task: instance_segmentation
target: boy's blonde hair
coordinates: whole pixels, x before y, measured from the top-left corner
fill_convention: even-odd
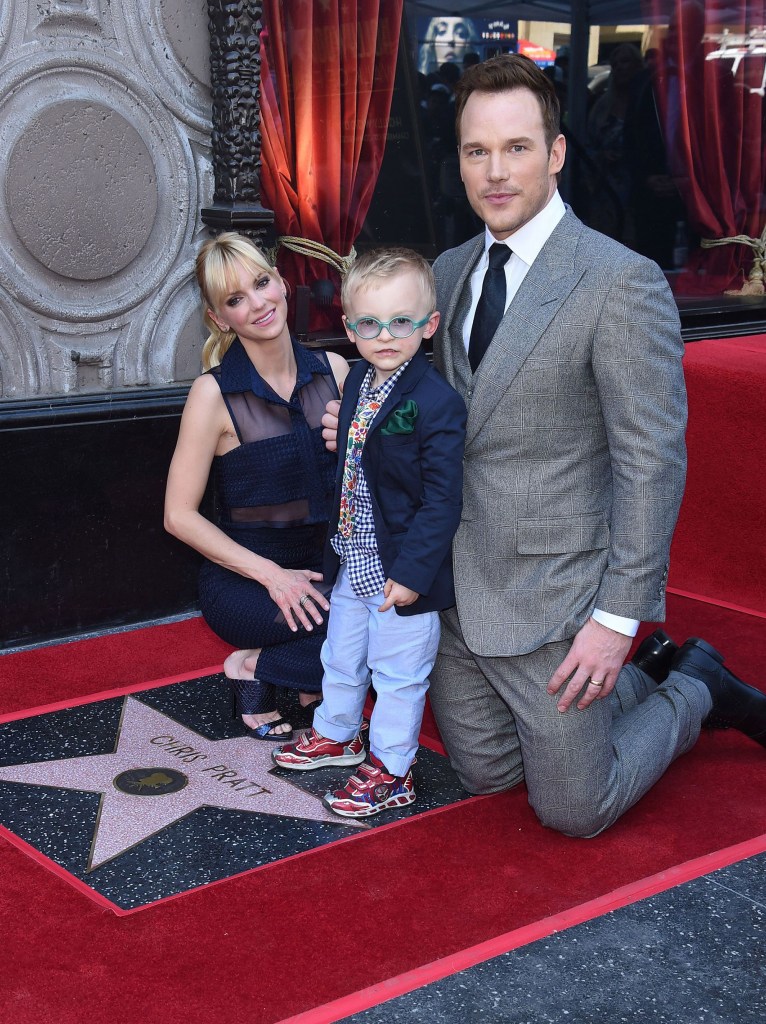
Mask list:
[[[413,250],[402,247],[385,247],[366,252],[355,260],[342,282],[341,299],[344,310],[348,308],[356,292],[375,285],[379,281],[404,273],[410,273],[417,276],[428,305],[428,311],[433,312],[436,307],[436,290],[434,277],[431,267],[425,258]]]
[[[209,309],[214,309],[227,294],[238,288],[238,271],[242,267],[256,275],[261,273],[278,274],[261,250],[248,238],[235,232],[224,232],[202,244],[197,256],[195,266],[196,277],[205,305],[204,321],[211,333],[202,349],[202,363],[205,371],[219,364],[235,337],[235,331],[222,331],[209,315]]]

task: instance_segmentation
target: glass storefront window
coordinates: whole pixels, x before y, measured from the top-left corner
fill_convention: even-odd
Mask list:
[[[480,232],[481,225],[466,202],[458,170],[451,93],[465,63],[504,52],[525,52],[550,74],[561,99],[569,153],[560,191],[582,220],[656,261],[666,273],[683,315],[716,321],[756,321],[766,318],[763,281],[766,268],[766,1],[756,0],[650,0],[589,4],[594,20],[604,21],[618,7],[621,24],[593,24],[589,33],[586,103],[571,104],[569,93],[571,23],[510,19],[513,4],[457,5],[446,0],[436,14],[423,18],[419,4],[406,1],[387,147],[374,197],[360,240],[360,244],[406,243],[432,256]],[[460,17],[470,6],[485,13]],[[524,13],[534,13],[534,5],[524,4]]]

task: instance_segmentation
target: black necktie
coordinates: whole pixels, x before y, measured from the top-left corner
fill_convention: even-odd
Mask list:
[[[485,274],[480,298],[476,310],[470,336],[468,354],[472,372],[476,371],[504,314],[506,298],[506,286],[505,265],[511,254],[511,250],[506,244],[494,243],[489,249],[489,266]]]

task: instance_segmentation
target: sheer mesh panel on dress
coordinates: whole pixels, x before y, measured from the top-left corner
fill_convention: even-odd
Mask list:
[[[313,521],[306,491],[306,474],[315,475],[317,446],[325,447],[321,435],[321,420],[328,401],[337,397],[332,376],[315,374],[311,382],[303,386],[299,391],[300,411],[293,405],[270,402],[251,392],[224,394],[225,400],[241,444],[221,458],[227,476],[238,476],[237,466],[242,461],[250,461],[255,449],[261,471],[254,480],[252,474],[242,474],[241,481],[249,480],[247,495],[234,483],[241,506],[228,508],[231,523],[259,523],[274,526],[293,526]],[[287,498],[290,490],[295,489],[300,496],[273,504],[266,501],[279,478],[279,493]],[[315,486],[319,481],[311,480],[310,484]]]

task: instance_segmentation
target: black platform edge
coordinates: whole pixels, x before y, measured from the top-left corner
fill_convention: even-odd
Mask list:
[[[191,382],[169,386],[156,386],[42,398],[10,399],[0,402],[0,430],[14,430],[44,426],[107,422],[127,419],[176,417],[181,414]]]
[[[682,330],[682,337],[685,342],[731,338],[739,336],[757,335],[766,334],[766,298],[757,296],[744,296],[734,300],[715,297],[680,300],[678,304]]]
[[[34,641],[22,640],[0,645],[0,658],[6,655],[68,644],[80,641],[127,633],[146,628],[169,625],[188,620],[202,618],[197,607],[171,615],[147,619],[133,622],[109,625],[86,631],[63,633],[59,635]]]

